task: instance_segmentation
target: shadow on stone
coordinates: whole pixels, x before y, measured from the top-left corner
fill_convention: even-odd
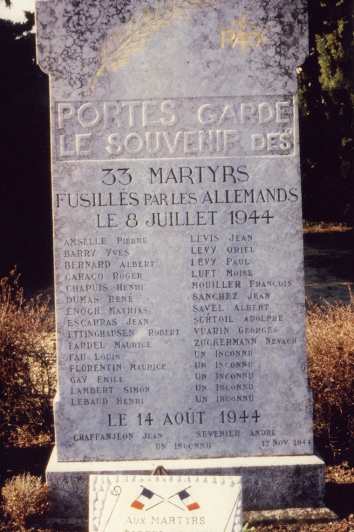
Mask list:
[[[350,515],[354,513],[354,483],[348,484],[339,484],[332,482],[327,482],[325,488],[325,501],[326,505],[342,519],[346,518]]]

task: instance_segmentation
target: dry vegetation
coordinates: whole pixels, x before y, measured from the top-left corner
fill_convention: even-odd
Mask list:
[[[29,529],[27,527],[28,523],[33,515],[37,519],[45,513],[49,506],[49,489],[47,485],[43,483],[40,477],[32,476],[28,473],[22,475],[16,476],[6,482],[2,490],[2,495],[3,499],[2,508],[9,523],[5,525],[8,530],[24,532]]]
[[[353,399],[354,381],[354,298],[350,293],[351,303],[347,305],[337,301],[334,305],[326,304],[319,306],[308,300],[307,323],[307,342],[309,382],[313,392],[314,414],[314,431],[320,445],[330,449],[334,458],[343,457],[343,453],[354,447],[354,403]]]
[[[354,518],[350,517],[350,518],[344,520],[327,523],[319,523],[287,524],[274,524],[265,526],[261,525],[255,527],[255,532],[354,532]]]
[[[353,229],[352,227],[348,227],[345,223],[336,223],[314,222],[309,222],[305,220],[303,222],[303,234],[314,233],[322,233],[345,232],[349,231]]]
[[[19,276],[14,268],[9,276],[0,280],[0,437],[2,442],[21,447],[49,444],[52,436],[52,401],[54,396],[56,383],[55,350],[55,345],[53,341],[54,325],[54,316],[48,307],[48,299],[42,300],[41,296],[25,301],[23,294],[23,290],[19,285]]]

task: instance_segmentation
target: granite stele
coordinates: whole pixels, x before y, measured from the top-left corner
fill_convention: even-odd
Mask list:
[[[66,513],[71,506],[87,509],[89,474],[148,474],[161,463],[172,475],[243,475],[245,509],[323,505],[323,462],[313,455],[311,392],[307,385],[302,232],[298,133],[296,67],[304,62],[307,52],[307,16],[302,0],[83,0],[37,0],[38,63],[50,75],[54,233],[59,387],[55,405],[56,449],[47,470],[48,480]]]

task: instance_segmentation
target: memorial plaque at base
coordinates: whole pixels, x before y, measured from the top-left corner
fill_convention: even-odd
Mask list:
[[[86,2],[37,0],[38,62],[50,76],[55,268],[59,390],[55,403],[56,450],[58,465],[92,463],[92,472],[98,472],[97,464],[117,462],[147,460],[187,460],[233,458],[313,456],[311,393],[307,383],[301,197],[298,130],[296,69],[305,59],[308,50],[306,11],[302,0],[268,0],[262,3],[225,0],[111,0]]]
[[[215,532],[242,532],[242,488],[241,477],[206,477],[136,476],[90,475],[90,509],[89,532],[116,532],[117,530],[149,532],[153,529],[166,530],[170,532],[196,532],[208,530]]]

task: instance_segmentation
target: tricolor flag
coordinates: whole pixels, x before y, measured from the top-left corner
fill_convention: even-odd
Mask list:
[[[160,498],[161,500],[161,497],[150,490],[146,488],[143,487],[143,489],[140,495],[132,502],[131,507],[132,507],[138,510],[141,510],[145,508],[145,510],[151,507],[152,498],[155,496]]]
[[[178,501],[182,502],[182,503],[186,509],[187,507],[188,511],[191,511],[196,510],[200,508],[200,506],[187,490],[190,488],[181,491],[168,499],[175,499],[173,503],[171,500],[169,500],[170,503],[176,505],[174,506],[180,507],[177,502]]]

